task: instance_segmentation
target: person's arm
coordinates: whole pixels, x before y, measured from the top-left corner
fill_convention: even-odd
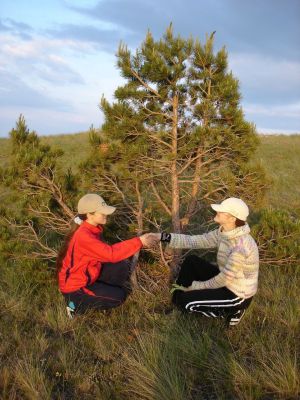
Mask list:
[[[141,249],[143,245],[142,239],[137,237],[127,240],[111,245],[106,244],[92,235],[86,234],[81,238],[80,243],[81,248],[83,253],[89,256],[97,259],[102,262],[108,262],[115,263],[131,256]]]
[[[192,249],[207,248],[216,248],[218,245],[218,236],[219,230],[217,229],[201,235],[187,235],[171,233],[172,234],[167,234],[163,232],[162,234],[161,241],[169,243],[170,248]]]
[[[238,272],[243,269],[243,266],[245,262],[245,254],[244,250],[238,247],[233,249],[231,254],[229,257],[224,269],[220,273],[214,277],[208,280],[204,281],[193,281],[191,285],[186,289],[189,290],[214,289],[219,288],[226,286],[235,279]]]

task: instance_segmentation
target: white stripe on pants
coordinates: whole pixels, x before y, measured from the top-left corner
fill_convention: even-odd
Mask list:
[[[186,304],[185,308],[190,311],[201,312],[200,310],[197,310],[197,308],[204,307],[210,307],[214,308],[225,307],[234,307],[241,304],[246,300],[241,298],[237,297],[233,299],[208,300],[194,301],[193,301]]]

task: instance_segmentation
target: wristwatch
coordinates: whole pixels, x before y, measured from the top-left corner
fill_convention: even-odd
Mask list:
[[[160,240],[161,242],[165,242],[169,243],[171,240],[171,234],[166,232],[162,232],[161,234],[161,238]]]

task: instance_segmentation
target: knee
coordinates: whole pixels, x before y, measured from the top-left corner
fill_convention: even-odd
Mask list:
[[[180,290],[175,290],[172,296],[172,303],[177,306],[182,307],[185,303],[184,296],[184,292]]]
[[[185,257],[183,262],[181,266],[181,268],[185,268],[191,266],[189,265],[193,265],[193,264],[198,262],[199,264],[199,257],[198,257],[195,255],[187,255],[189,256]]]
[[[125,302],[128,296],[128,294],[125,289],[121,288],[120,288],[119,292],[115,294],[115,302],[114,300],[115,306],[113,307],[117,307],[119,306]]]

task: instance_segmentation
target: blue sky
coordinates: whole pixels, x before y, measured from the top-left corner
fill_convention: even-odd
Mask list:
[[[242,104],[247,120],[254,122],[261,133],[300,133],[300,0],[114,0],[0,0],[0,136],[6,137],[21,112],[25,117],[29,128],[43,134],[73,133],[88,129],[92,124],[96,127],[102,126],[103,118],[98,106],[102,94],[111,101],[115,89],[123,83],[116,66],[115,54],[121,40],[134,50],[144,39],[149,28],[156,39],[162,36],[170,22],[173,21],[174,33],[188,38],[191,34],[204,42],[206,33],[216,31],[215,50],[225,45],[229,54],[229,67],[240,81]]]

